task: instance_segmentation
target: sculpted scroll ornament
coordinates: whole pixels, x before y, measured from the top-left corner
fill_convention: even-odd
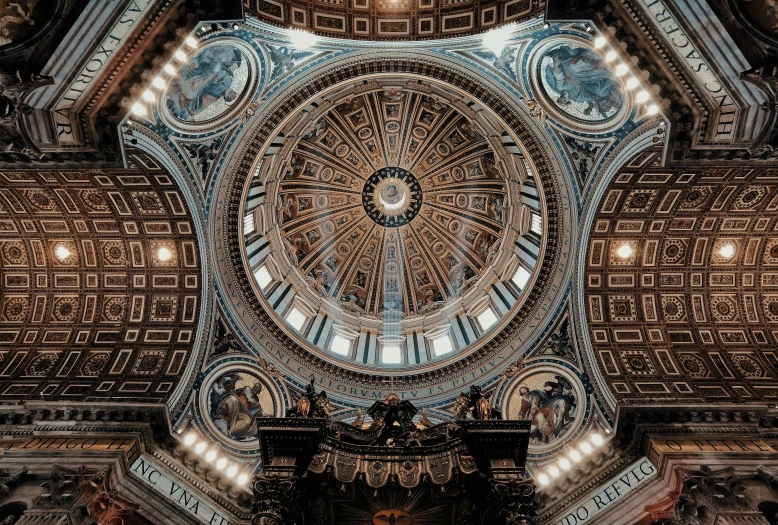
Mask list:
[[[256,476],[253,485],[253,489],[255,500],[252,510],[255,514],[252,520],[252,525],[288,525],[296,512],[296,500],[298,496],[297,477],[281,477],[273,474],[272,476]]]
[[[531,481],[514,479],[504,480],[491,479],[492,517],[498,521],[503,518],[506,525],[530,525],[534,523],[535,507],[534,499],[535,487]]]

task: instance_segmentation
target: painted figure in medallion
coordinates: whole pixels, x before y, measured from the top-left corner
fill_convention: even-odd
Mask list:
[[[171,113],[178,118],[185,121],[193,121],[194,117],[219,100],[223,100],[228,104],[235,101],[239,94],[236,90],[234,84],[236,70],[240,67],[243,58],[238,49],[228,45],[215,45],[204,49],[192,57],[181,69],[179,76],[172,81],[168,89],[167,104]]]
[[[521,407],[518,414],[520,419],[530,420],[531,424],[530,437],[530,443],[547,444],[560,437],[567,429],[574,419],[571,413],[576,407],[575,394],[571,383],[564,376],[556,375],[554,380],[545,381],[541,388],[532,388],[525,384],[520,385],[518,392],[521,397]]]
[[[570,109],[574,102],[586,105],[582,111],[583,117],[592,117],[595,112],[603,118],[610,117],[620,109],[623,103],[623,93],[614,71],[596,51],[586,48],[563,45],[548,52],[544,58],[545,68],[543,73],[548,87],[557,93],[556,103],[561,107]],[[551,59],[549,64],[547,58]]]
[[[223,375],[216,379],[211,386],[210,399],[210,416],[215,426],[226,436],[237,441],[243,441],[255,438],[257,430],[255,418],[264,416],[261,399],[264,387],[258,379],[245,373],[231,372]]]

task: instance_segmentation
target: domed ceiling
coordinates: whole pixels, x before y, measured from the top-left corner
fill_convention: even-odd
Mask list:
[[[512,319],[529,295],[545,245],[543,195],[523,154],[494,113],[475,108],[475,102],[437,84],[390,77],[339,87],[295,114],[277,132],[273,153],[258,158],[249,181],[244,216],[246,265],[255,278],[255,292],[264,304],[262,308],[298,343],[319,356],[368,368],[420,365],[432,360],[443,361],[475,349]],[[257,206],[257,194],[269,205]]]
[[[506,220],[512,218],[512,204],[506,196],[506,185],[489,142],[475,125],[442,99],[420,93],[387,89],[355,96],[333,107],[302,137],[293,150],[278,191],[280,231],[290,257],[299,272],[298,283],[343,306],[347,312],[378,317],[395,310],[406,318],[435,312],[485,274],[499,250]]]

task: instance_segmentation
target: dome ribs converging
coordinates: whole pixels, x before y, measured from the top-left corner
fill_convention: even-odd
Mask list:
[[[523,140],[532,140],[517,122],[505,123],[486,105],[475,112],[462,91],[437,81],[428,82],[394,74],[368,77],[314,93],[308,83],[300,92],[316,102],[309,111],[304,99],[268,137],[283,134],[288,140],[270,161],[274,169],[261,171],[258,178],[269,182],[263,212],[280,204],[282,220],[262,223],[261,232],[269,241],[269,248],[248,264],[262,290],[254,290],[266,313],[295,344],[285,345],[299,360],[320,359],[362,369],[394,369],[410,363],[427,368],[427,362],[453,363],[468,356],[493,340],[503,328],[535,330],[515,317],[534,296],[532,291],[546,248],[546,213],[542,209],[544,235],[529,237],[527,229],[539,210],[524,202],[518,185],[507,181],[538,180],[535,165],[544,159],[523,160]],[[522,152],[505,150],[498,129],[509,130]],[[521,268],[532,275],[530,281],[518,286],[511,281]],[[530,248],[527,254],[516,251],[519,241]],[[271,272],[271,284],[259,276],[259,271]],[[543,182],[541,200],[545,207],[547,184]],[[497,322],[483,324],[494,313]],[[272,296],[284,298],[267,303]],[[490,101],[494,94],[482,93]]]
[[[465,283],[486,271],[490,249],[502,235],[506,186],[495,160],[494,149],[481,130],[443,98],[390,85],[346,97],[314,120],[290,155],[291,170],[281,183],[280,194],[284,209],[297,208],[282,222],[283,236],[293,248],[301,273],[322,289],[323,295],[370,315],[381,316],[385,303],[397,306],[405,316],[418,314],[457,296]],[[384,191],[391,191],[390,202],[382,201]]]

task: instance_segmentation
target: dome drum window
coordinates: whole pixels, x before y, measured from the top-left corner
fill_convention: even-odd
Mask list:
[[[497,317],[494,311],[491,307],[487,307],[476,318],[483,332],[488,331],[497,321]]]
[[[333,324],[332,329],[332,333],[329,344],[329,350],[333,353],[341,356],[353,358],[353,354],[355,349],[355,344],[359,337],[358,333],[342,326]]]
[[[351,345],[351,341],[347,339],[340,335],[334,335],[330,344],[330,350],[335,353],[344,356],[348,356],[350,353]]]
[[[291,301],[285,316],[285,320],[299,333],[304,334],[309,326],[312,319],[316,317],[315,313],[306,305],[295,297]]]
[[[403,356],[405,348],[404,341],[401,336],[393,335],[388,336],[379,336],[378,339],[380,346],[380,350],[379,363],[386,365],[400,365],[405,363],[406,361]]]
[[[432,342],[433,351],[436,357],[450,353],[454,349],[452,341],[450,335],[447,334],[433,340]]]
[[[538,236],[542,235],[542,217],[536,213],[532,214],[530,231]]]
[[[273,280],[266,266],[262,265],[255,270],[254,276],[259,286],[263,291],[268,289],[273,282]]]
[[[499,322],[502,312],[507,312],[508,310],[503,303],[503,299],[498,296],[498,302],[493,301],[491,293],[474,304],[467,312],[468,317],[473,321],[475,326],[480,334],[485,334],[492,330]],[[498,304],[503,307],[498,308]]]
[[[527,284],[529,280],[531,275],[527,269],[522,266],[518,266],[515,271],[514,275],[511,279],[512,281],[520,291],[523,291]]]
[[[301,331],[303,327],[307,322],[308,318],[300,312],[297,308],[293,307],[287,314],[285,318],[288,323],[296,330]]]
[[[444,325],[425,333],[424,336],[427,341],[427,345],[431,352],[433,358],[445,355],[453,352],[456,348],[452,335],[450,325]]]
[[[243,226],[243,231],[244,235],[249,235],[257,230],[256,229],[254,212],[244,215]]]

